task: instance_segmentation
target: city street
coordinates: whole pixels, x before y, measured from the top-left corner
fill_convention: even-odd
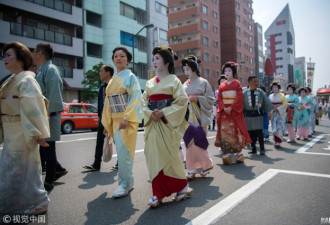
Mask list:
[[[165,198],[159,208],[150,210],[147,204],[152,194],[144,153],[143,131],[139,131],[134,164],[135,187],[128,196],[118,199],[111,198],[113,193],[117,187],[117,172],[109,170],[116,162],[115,152],[112,160],[108,163],[102,163],[101,172],[85,172],[82,166],[92,164],[94,157],[94,151],[96,139],[96,132],[80,133],[68,135],[62,135],[62,139],[57,145],[57,153],[60,163],[70,172],[59,180],[50,195],[50,203],[48,211],[48,224],[81,224],[92,225],[99,224],[207,224],[290,224],[320,224],[324,221],[329,221],[330,213],[330,121],[324,118],[316,128],[316,134],[307,141],[298,141],[294,144],[283,143],[282,149],[275,149],[271,142],[266,142],[266,156],[254,155],[249,155],[247,150],[243,150],[246,158],[244,164],[223,165],[219,150],[213,145],[216,133],[212,131],[208,133],[210,145],[209,150],[215,165],[214,170],[205,178],[198,177],[193,181],[189,181],[190,187],[194,189],[193,195],[185,201],[179,202],[172,202],[171,197]]]

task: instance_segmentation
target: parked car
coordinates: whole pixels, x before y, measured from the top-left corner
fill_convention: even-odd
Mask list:
[[[63,134],[67,134],[72,133],[73,130],[90,129],[94,131],[97,130],[98,126],[98,109],[94,105],[86,103],[80,102],[82,103],[64,103],[64,109],[65,109],[61,114],[61,130]]]

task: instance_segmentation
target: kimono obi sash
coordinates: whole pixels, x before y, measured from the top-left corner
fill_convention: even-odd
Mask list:
[[[272,102],[273,106],[277,107],[276,108],[282,105],[282,102]]]
[[[172,95],[160,94],[154,94],[156,95],[152,95],[149,97],[148,106],[150,110],[161,109],[162,109],[171,105],[174,100],[174,99]]]
[[[20,112],[20,104],[19,97],[17,96],[12,96],[5,98],[1,98],[1,106],[2,104],[1,111],[1,118],[3,122],[17,122],[21,121]],[[10,109],[10,113],[9,114],[8,108]]]
[[[148,106],[150,110],[161,109],[162,109],[171,105],[171,104],[174,100],[173,96],[172,95],[160,94],[154,94],[149,97]],[[161,119],[164,124],[166,124],[168,123],[164,116]]]
[[[230,91],[226,91],[222,92],[223,103],[226,105],[230,105],[233,104],[237,96],[236,91],[234,90],[228,90]]]
[[[128,93],[126,92],[119,94],[113,94],[108,96],[108,98],[112,114],[113,113],[120,113],[125,112],[127,106],[128,100]]]

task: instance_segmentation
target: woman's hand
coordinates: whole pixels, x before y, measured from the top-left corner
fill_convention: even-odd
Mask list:
[[[216,147],[220,147],[220,140],[218,139],[216,139],[214,143],[215,148]]]
[[[227,114],[231,115],[232,108],[230,107],[226,107],[228,108],[224,108],[224,110]]]
[[[164,116],[164,114],[162,110],[155,109],[153,113],[154,113],[155,117],[159,120],[160,119]]]
[[[45,140],[44,138],[39,138],[39,136],[37,141],[40,146],[45,147],[49,147],[49,145]]]
[[[192,102],[198,103],[198,99],[199,101],[198,96],[194,95],[190,95],[189,94],[188,99]]]
[[[128,124],[128,121],[124,119],[122,119],[119,126],[119,130],[123,129],[127,129],[126,128]]]
[[[108,133],[106,129],[104,127],[103,134],[106,135]]]
[[[157,118],[155,114],[155,112],[152,112],[151,116],[150,117],[152,120],[156,122],[160,120],[160,119]]]

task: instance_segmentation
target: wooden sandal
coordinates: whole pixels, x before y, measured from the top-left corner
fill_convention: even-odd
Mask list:
[[[185,192],[179,193],[181,192],[176,193],[174,197],[171,199],[174,201],[178,201],[176,202],[183,200],[184,200],[192,195],[193,189],[188,187],[188,190]]]
[[[202,177],[206,177],[210,172],[210,169],[211,171],[214,167],[214,164],[212,163],[210,167],[211,168],[205,169],[207,170],[202,170],[200,174]]]
[[[162,199],[158,200],[157,196],[154,196],[150,198],[149,201],[148,205],[151,207],[155,208],[159,207],[162,202]]]
[[[244,156],[241,152],[241,154],[237,154],[236,157],[236,162],[239,163],[244,163]]]

